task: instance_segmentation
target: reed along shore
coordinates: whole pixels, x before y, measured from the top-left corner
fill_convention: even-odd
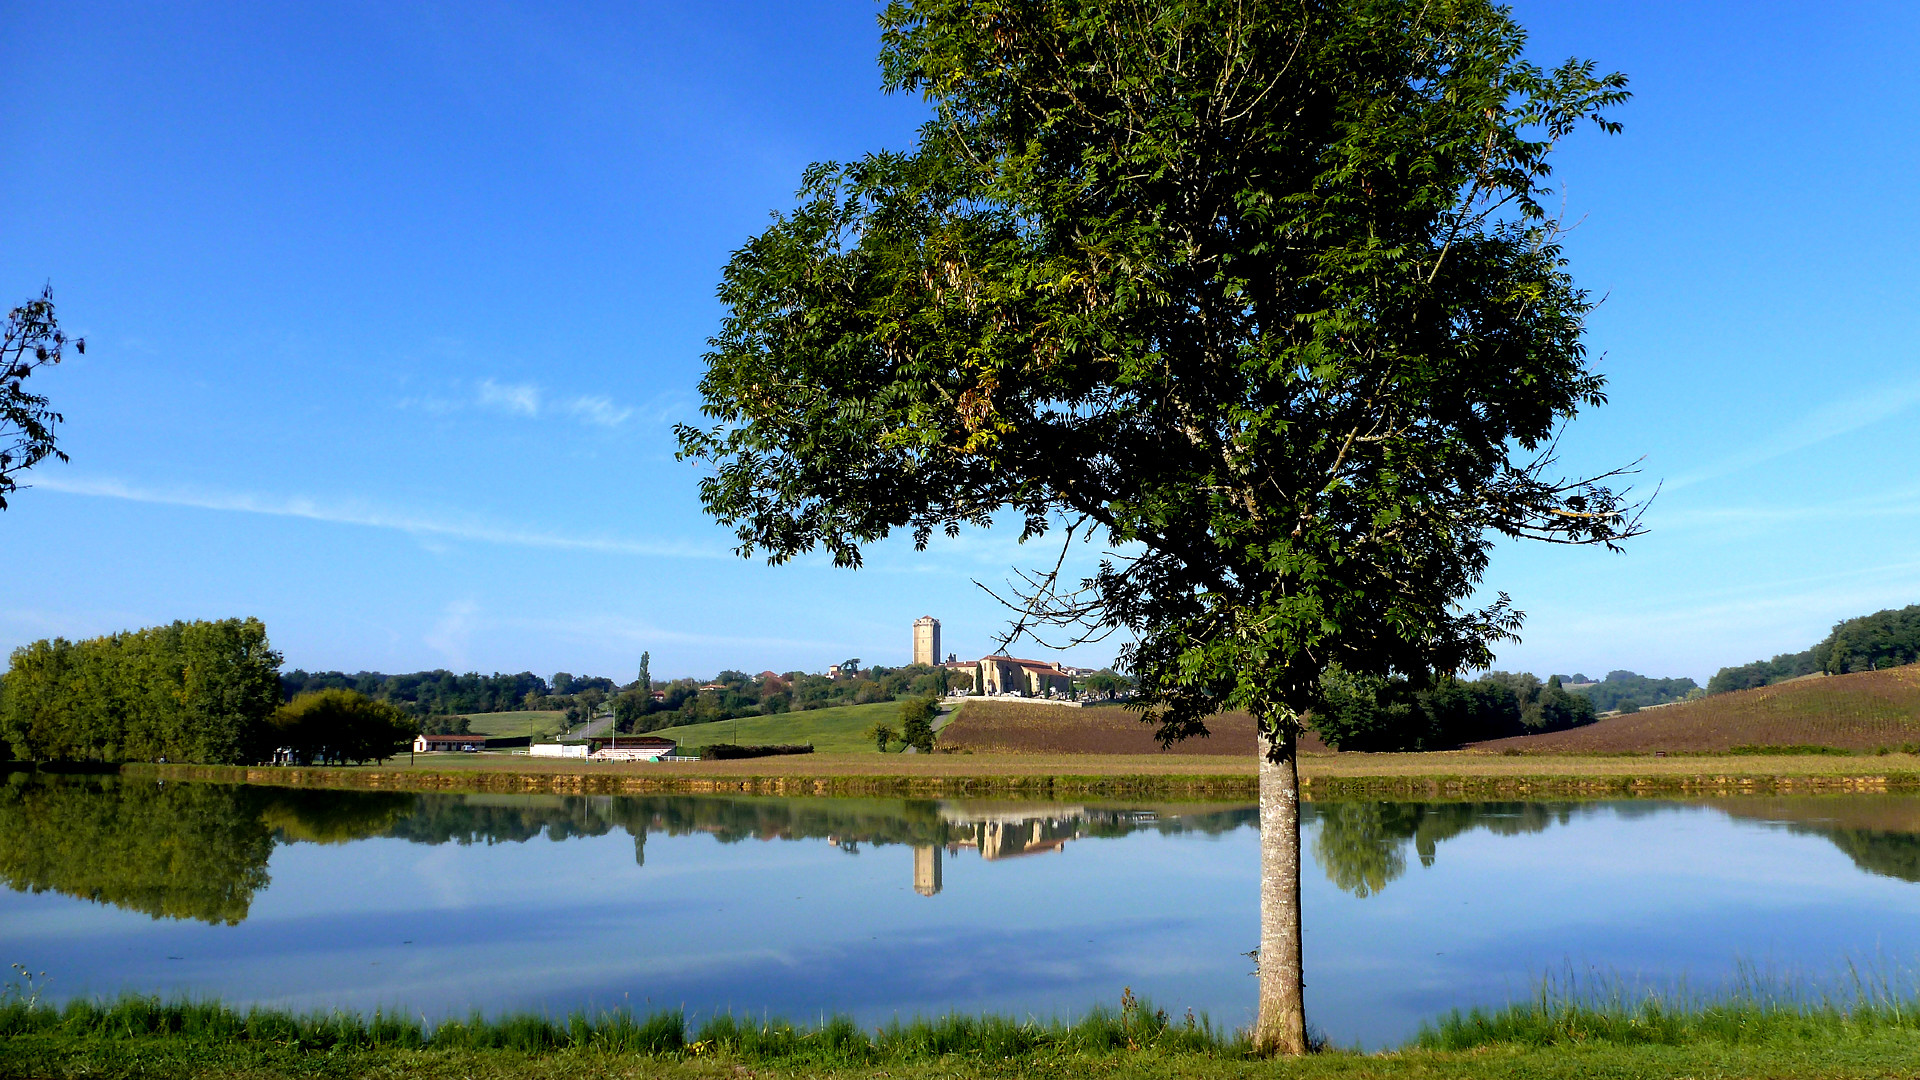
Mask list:
[[[117,771],[129,777],[358,790],[549,794],[744,794],[790,796],[1256,799],[1255,762],[1215,757],[1116,755],[812,755],[736,761],[663,763],[582,763],[490,754],[448,755],[374,765],[346,767],[123,765]],[[1912,755],[1524,755],[1448,752],[1423,754],[1321,754],[1301,758],[1303,794],[1310,799],[1394,799],[1595,798],[1912,792],[1920,790],[1920,759]]]
[[[1651,1076],[1742,1077],[1909,1077],[1920,1071],[1920,1008],[1913,998],[1856,990],[1843,999],[1783,998],[1744,990],[1709,1000],[1623,995],[1571,998],[1544,991],[1530,1002],[1437,1018],[1399,1049],[1375,1054],[1324,1046],[1302,1059],[1261,1060],[1252,1056],[1244,1036],[1190,1015],[1174,1016],[1123,993],[1120,1009],[1099,1008],[1070,1023],[968,1015],[895,1022],[869,1030],[841,1016],[811,1026],[721,1014],[697,1022],[679,1013],[477,1016],[431,1024],[405,1012],[303,1014],[143,997],[46,1005],[15,986],[0,1004],[0,1077],[152,1078],[181,1076],[454,1078],[769,1077],[1100,1077],[1231,1078],[1276,1076],[1314,1078],[1605,1078]]]

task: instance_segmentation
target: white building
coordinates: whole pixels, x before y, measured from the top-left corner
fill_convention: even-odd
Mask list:
[[[588,757],[591,761],[657,761],[664,757],[673,755],[678,745],[675,741],[655,736],[613,736],[603,741],[599,749],[594,750]]]
[[[529,751],[530,756],[541,757],[586,759],[591,751],[590,745],[586,743],[537,743],[530,746]]]

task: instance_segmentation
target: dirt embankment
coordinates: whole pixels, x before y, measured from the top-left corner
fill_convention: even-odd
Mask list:
[[[1887,670],[1799,680],[1606,718],[1579,729],[1483,742],[1473,748],[1492,751],[1587,753],[1709,752],[1760,746],[1820,746],[1859,752],[1920,743],[1920,664]]]

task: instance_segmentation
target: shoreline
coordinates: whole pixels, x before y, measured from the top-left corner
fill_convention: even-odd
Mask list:
[[[1209,756],[1036,755],[936,755],[919,759],[897,755],[843,754],[714,762],[589,764],[472,754],[411,764],[325,767],[127,764],[103,769],[123,776],[306,788],[418,792],[609,795],[674,794],[805,796],[1066,798],[1070,797],[1257,798],[1255,762]],[[1301,758],[1301,796],[1308,800],[1369,799],[1649,798],[1704,795],[1770,795],[1920,792],[1920,757],[1904,754],[1879,756],[1759,755],[1660,758],[1592,755],[1510,756],[1465,752],[1425,754],[1327,754]]]

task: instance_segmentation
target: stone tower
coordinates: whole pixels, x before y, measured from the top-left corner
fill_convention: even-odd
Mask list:
[[[929,897],[939,893],[942,889],[942,853],[939,847],[931,845],[914,846],[914,889],[920,895]]]
[[[931,616],[923,616],[915,621],[913,628],[913,663],[931,666],[939,666],[941,662],[940,631],[940,622]]]

